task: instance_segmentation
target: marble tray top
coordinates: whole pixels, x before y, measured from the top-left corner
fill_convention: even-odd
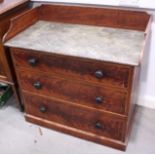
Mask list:
[[[135,66],[139,64],[140,59],[144,41],[144,32],[132,30],[121,29],[102,27],[96,26],[92,26],[73,24],[60,23],[43,21],[39,21],[28,28],[24,31],[20,33],[13,38],[6,42],[5,45],[9,47],[14,47],[41,51],[54,53],[58,54],[67,55],[98,60],[111,62],[123,64],[131,65]]]

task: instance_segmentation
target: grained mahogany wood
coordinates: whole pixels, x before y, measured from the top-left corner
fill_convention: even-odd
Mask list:
[[[10,27],[6,34],[5,34],[3,38],[3,42],[8,40],[17,34],[25,29],[29,26],[33,24],[37,21],[38,21],[38,16],[37,11],[38,13],[37,7],[36,9],[32,9],[27,11],[28,12],[25,12],[21,15],[17,16],[16,17],[11,19],[11,22]],[[21,18],[18,18],[22,16],[22,20],[21,22]]]
[[[81,24],[91,25],[102,26],[114,27],[132,29],[145,31],[148,21],[150,17],[147,13],[141,12],[123,10],[115,9],[107,9],[103,7],[91,6],[77,6],[53,5],[43,5],[40,9],[39,7],[40,15],[40,19],[43,20],[72,23]]]
[[[134,121],[136,108],[137,107],[136,102],[137,104],[139,94],[139,90],[140,72],[141,67],[139,66],[138,66],[134,68],[133,69],[131,76],[132,75],[130,78],[131,78],[130,81],[131,82],[130,85],[131,87],[129,93],[131,95],[127,96],[130,98],[128,99],[130,104],[128,105],[129,111],[128,121],[127,124],[126,136],[126,140],[127,142],[130,135],[132,129],[132,125]]]
[[[72,80],[68,80],[63,78],[57,77],[48,76],[47,73],[39,74],[36,72],[31,72],[28,70],[24,70],[22,71],[18,70],[18,76],[20,80],[22,90],[25,90],[32,93],[43,95],[61,100],[63,100],[67,102],[70,102],[74,104],[80,104],[84,106],[87,106],[92,107],[99,110],[105,110],[115,112],[121,114],[127,114],[126,102],[127,94],[124,92],[119,92],[119,90],[115,89],[115,90],[104,87],[99,87],[93,86],[80,82],[76,82]],[[96,97],[101,98],[102,101],[99,104]]]
[[[33,115],[26,114],[25,116],[26,120],[35,124],[36,124],[52,129],[68,134],[84,139],[91,141],[108,146],[121,150],[125,151],[127,143],[125,142],[123,142],[116,140],[104,137],[87,132],[80,130],[79,130],[75,128],[71,128],[67,126],[53,122],[46,120],[42,118],[36,117]]]
[[[2,38],[3,38],[5,34],[8,30],[10,26],[10,21],[12,18],[17,16],[24,12],[29,10],[30,8],[28,1],[27,3],[25,3],[19,6],[18,7],[11,10],[5,13],[0,15],[0,28],[1,26],[0,33],[0,39],[2,43]]]
[[[72,79],[85,81],[94,83],[100,86],[104,85],[106,86],[128,88],[128,79],[130,72],[131,68],[126,66],[116,64],[97,61],[91,60],[81,59],[76,57],[63,56],[51,54],[44,53],[37,51],[39,52],[31,51],[33,50],[28,50],[12,48],[11,51],[13,55],[15,65],[20,68],[28,68],[32,70],[33,71],[41,71],[48,72],[48,74],[55,74],[59,76],[63,76],[67,78],[71,78]],[[100,78],[95,76],[98,71],[102,72],[103,76]],[[36,61],[34,66],[28,61],[32,60],[32,59]]]
[[[10,28],[7,34],[4,36],[3,41],[6,41],[14,36],[18,33],[25,29],[38,20],[42,20],[60,22],[78,24],[91,25],[100,26],[104,26],[117,28],[121,28],[137,30],[144,31],[147,29],[147,25],[151,17],[150,15],[144,12],[131,11],[114,9],[108,9],[103,7],[91,6],[80,6],[76,5],[72,6],[62,5],[56,5],[52,4],[54,5],[43,5],[35,8],[22,15],[17,17],[17,18],[12,19]]]
[[[24,100],[25,98],[26,106],[25,104],[27,114],[33,115],[44,119],[64,125],[70,127],[76,128],[88,132],[96,134],[96,135],[105,136],[108,138],[116,139],[117,140],[124,141],[125,125],[126,120],[124,119],[119,119],[115,117],[112,115],[99,112],[100,111],[89,110],[79,106],[62,103],[54,100],[50,100],[46,98],[42,98],[25,93],[24,96]],[[43,108],[47,109],[43,112],[42,113],[41,108]]]

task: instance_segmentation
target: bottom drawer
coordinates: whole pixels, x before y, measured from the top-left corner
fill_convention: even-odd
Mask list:
[[[124,141],[125,131],[125,123],[126,121],[124,117],[118,116],[114,116],[114,115],[96,111],[85,108],[79,106],[66,103],[63,103],[43,97],[34,96],[27,93],[24,93],[25,103],[26,113],[43,119],[61,124],[70,127],[95,134],[95,135],[102,136],[117,140]]]

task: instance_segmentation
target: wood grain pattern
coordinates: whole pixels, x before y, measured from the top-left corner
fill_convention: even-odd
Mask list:
[[[22,15],[17,17],[17,18],[12,19],[11,24],[11,26],[8,33],[7,33],[3,39],[4,42],[16,35],[18,33],[25,29],[25,28],[30,26],[35,21],[34,19],[38,20],[42,20],[59,22],[76,24],[93,25],[98,26],[102,26],[118,28],[132,29],[135,30],[146,31],[147,27],[147,25],[151,17],[150,15],[144,12],[131,11],[116,9],[108,9],[103,7],[91,6],[66,5],[61,5],[53,4],[51,5],[42,5],[33,9]],[[18,23],[18,25],[15,24]]]
[[[103,7],[91,6],[77,6],[79,5],[72,6],[58,5],[54,4],[56,5],[43,5],[40,9],[39,7],[40,15],[40,19],[43,20],[72,23],[81,24],[91,25],[102,26],[115,27],[139,30],[145,31],[148,21],[150,17],[151,16],[146,13],[142,12],[123,10],[117,9],[107,9]]]
[[[14,36],[16,35],[25,29],[29,26],[30,26],[35,23],[38,19],[37,11],[39,10],[35,9],[32,9],[30,10],[29,10],[20,15],[15,17],[11,19],[11,22],[10,27],[6,34],[5,34],[3,38],[3,42],[4,42],[10,39]],[[22,21],[20,21],[21,19],[19,18],[21,15],[22,17]]]
[[[48,74],[56,74],[56,75],[65,77],[69,79],[69,78],[77,80],[82,80],[82,81],[94,83],[100,86],[105,86],[128,88],[128,79],[130,72],[131,68],[121,65],[103,62],[91,60],[81,59],[76,57],[63,56],[39,52],[31,51],[33,50],[27,50],[17,49],[12,48],[11,51],[13,54],[14,61],[16,66],[20,68],[28,68],[32,70],[33,71],[39,71],[48,72]],[[95,74],[96,72],[97,71],[102,71],[104,77],[100,78],[96,78]],[[30,58],[31,59],[35,59],[37,63],[33,66],[32,67],[29,63]]]
[[[36,124],[52,129],[71,135],[84,139],[98,143],[104,145],[115,148],[120,150],[125,151],[127,144],[126,142],[122,142],[117,140],[105,137],[97,135],[94,134],[89,132],[85,132],[85,131],[74,128],[73,128],[60,124],[46,120],[45,119],[34,116],[35,115],[26,114],[25,116],[26,120],[32,123]]]
[[[33,73],[28,70],[19,71],[18,69],[18,76],[20,80],[22,90],[25,90],[32,93],[43,95],[68,102],[70,102],[74,104],[79,104],[85,106],[92,107],[99,110],[104,110],[114,112],[121,114],[126,114],[127,112],[126,105],[127,99],[126,101],[127,95],[125,92],[119,92],[119,90],[115,90],[104,87],[98,87],[89,85],[81,82],[77,82],[72,80],[64,79],[64,78],[48,76],[47,74],[38,74],[37,72],[33,72]],[[41,85],[41,87],[37,89],[34,85],[38,81]],[[101,103],[96,101],[98,97],[102,99]]]
[[[133,69],[132,74],[130,82],[131,82],[130,86],[131,86],[129,93],[130,94],[129,97],[129,103],[131,104],[128,104],[129,112],[127,125],[126,138],[127,136],[126,140],[127,142],[130,135],[132,129],[132,125],[133,123],[136,110],[138,98],[139,96],[139,88],[140,76],[140,72],[141,68],[142,67],[138,66],[134,68]]]
[[[86,132],[90,132],[101,136],[104,136],[118,140],[124,141],[124,136],[125,124],[125,120],[114,117],[113,116],[98,112],[99,111],[87,110],[87,109],[67,104],[45,98],[39,98],[38,96],[34,96],[26,94],[24,94],[24,96],[26,104],[26,110],[27,114],[34,115],[36,116],[44,119],[71,127],[86,131]],[[43,107],[46,108],[45,112],[41,112],[39,109]],[[101,123],[101,127],[97,127],[96,125],[97,123]]]

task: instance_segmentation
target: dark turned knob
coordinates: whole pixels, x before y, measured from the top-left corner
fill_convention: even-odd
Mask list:
[[[40,82],[38,81],[37,81],[32,85],[37,89],[41,89],[42,86]]]
[[[100,70],[96,71],[95,74],[96,78],[100,79],[104,77],[102,76],[104,76],[102,71]]]
[[[45,113],[47,110],[45,106],[42,106],[39,108],[40,112]]]
[[[96,99],[95,99],[97,104],[99,104],[103,103],[103,98],[101,96],[97,96]]]
[[[104,127],[101,123],[97,122],[95,125],[95,128],[99,129],[103,129]]]
[[[28,61],[28,63],[32,66],[36,66],[37,62],[37,59],[35,58],[30,58]]]

